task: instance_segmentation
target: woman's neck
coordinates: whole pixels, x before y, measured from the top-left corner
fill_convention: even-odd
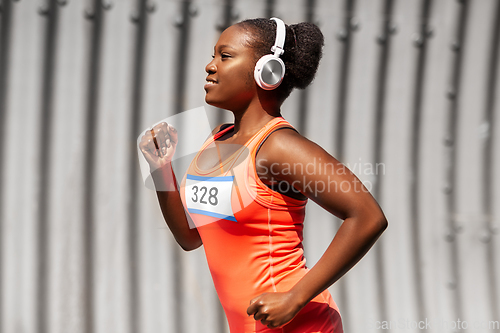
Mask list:
[[[234,128],[233,133],[238,136],[245,136],[252,135],[262,128],[264,126],[271,120],[276,117],[281,117],[280,109],[280,105],[275,104],[273,105],[264,105],[257,100],[256,103],[250,103],[247,108],[238,112],[233,112],[234,118]]]
[[[241,133],[242,135],[254,133],[263,127],[272,119],[277,117],[281,117],[281,112],[280,108],[281,104],[276,101],[276,99],[262,98],[265,96],[256,96],[243,110],[233,111],[234,119],[234,133]]]

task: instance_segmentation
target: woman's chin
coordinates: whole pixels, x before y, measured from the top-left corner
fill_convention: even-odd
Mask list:
[[[208,99],[206,95],[205,97],[205,101],[208,105],[212,105],[213,106],[212,102],[213,103],[209,98]]]
[[[219,103],[217,103],[217,101],[212,98],[209,97],[207,93],[205,96],[205,102],[210,105],[215,107],[219,107]]]

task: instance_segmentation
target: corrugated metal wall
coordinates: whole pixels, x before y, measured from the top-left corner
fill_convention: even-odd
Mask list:
[[[417,332],[420,321],[429,320],[428,332],[491,332],[500,319],[500,265],[499,244],[500,162],[500,100],[500,0],[256,0],[195,1],[95,0],[1,0],[0,5],[0,329],[1,333],[226,332],[226,323],[209,274],[202,249],[187,253],[182,252],[163,223],[154,192],[142,186],[135,147],[137,134],[148,125],[179,112],[204,105],[204,70],[221,29],[243,18],[279,16],[289,23],[308,20],[319,24],[325,36],[324,56],[316,80],[306,91],[294,92],[283,107],[285,117],[308,137],[322,145],[371,185],[391,225],[374,249],[331,290],[342,312],[346,332]],[[305,244],[309,266],[316,262],[333,237],[339,222],[310,202],[306,221]],[[214,123],[231,118],[210,108]],[[384,321],[392,321],[393,327],[384,327]]]

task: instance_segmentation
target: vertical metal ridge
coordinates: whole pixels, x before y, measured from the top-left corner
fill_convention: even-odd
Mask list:
[[[449,229],[449,235],[451,258],[450,257],[452,280],[448,285],[454,292],[452,296],[455,315],[459,318],[463,318],[463,307],[461,293],[461,282],[459,276],[459,267],[458,248],[456,234],[459,228],[455,219],[457,196],[456,161],[457,163],[457,138],[459,111],[459,100],[461,83],[463,55],[461,51],[465,43],[465,33],[467,25],[468,0],[456,1],[460,7],[461,5],[458,21],[457,20],[456,40],[453,45],[455,55],[452,63],[451,86],[448,96],[450,100],[448,111],[448,120],[447,137],[446,142],[449,146],[449,157],[446,181],[447,186],[446,195],[447,224]]]
[[[393,6],[393,0],[385,0],[384,7],[382,33],[378,37],[378,41],[380,45],[379,60],[377,74],[375,112],[375,133],[373,142],[374,160],[375,166],[382,162],[382,155],[385,117],[387,74],[390,55],[391,25]],[[376,258],[376,279],[378,284],[377,293],[379,304],[379,313],[383,321],[387,319],[387,303],[385,281],[385,267],[383,257],[383,241],[379,241],[374,245],[374,250]],[[375,183],[373,187],[373,194],[376,199],[380,201],[381,188],[380,175],[377,173]]]
[[[181,6],[180,21],[179,25],[180,31],[178,42],[176,61],[177,64],[175,73],[174,98],[174,113],[176,114],[181,112],[184,110],[184,106],[186,85],[186,73],[190,42],[191,19],[190,14],[190,8],[193,2],[189,1],[182,1],[180,5]]]
[[[5,161],[3,158],[5,153],[4,150],[5,149],[7,109],[7,91],[9,75],[10,51],[11,29],[11,1],[0,2],[0,333],[3,331],[2,324],[4,322],[3,307],[3,275],[5,271],[1,253],[2,253],[4,244],[3,240],[4,230],[3,222],[4,190],[3,177]]]
[[[352,23],[354,16],[356,0],[344,0],[344,4],[345,12],[343,16],[344,21],[342,30],[338,32],[337,37],[339,41],[343,43],[342,52],[339,63],[340,71],[338,78],[338,89],[337,118],[336,123],[332,125],[335,129],[335,156],[339,161],[343,162],[345,157],[344,154],[346,130],[345,132],[346,122],[346,107],[349,90],[350,77],[349,72],[351,60],[352,40],[353,36]],[[347,280],[341,279],[336,283],[339,287],[339,303],[348,310],[349,306],[349,299],[347,293]],[[349,327],[349,324],[352,319],[349,311],[345,311],[342,316],[342,319],[344,327]],[[338,230],[343,222],[334,216],[334,227]]]
[[[95,208],[93,200],[95,189],[94,190],[96,171],[96,141],[97,117],[99,105],[100,91],[100,79],[103,19],[103,10],[100,0],[94,0],[92,16],[87,16],[92,22],[88,59],[89,59],[88,68],[89,75],[86,90],[86,106],[85,110],[86,114],[84,132],[86,136],[86,145],[83,158],[84,163],[83,214],[83,244],[84,266],[84,298],[83,302],[84,322],[84,332],[91,333],[95,330],[95,320],[93,311],[94,307],[94,289],[95,285],[94,276],[94,222]]]
[[[307,113],[308,108],[309,94],[307,88],[304,89],[299,91],[298,111],[299,115],[299,119],[296,128],[297,129],[299,133],[304,134],[307,127]]]
[[[133,57],[131,101],[130,126],[129,140],[131,148],[128,152],[130,169],[129,170],[128,181],[130,189],[129,195],[131,204],[128,207],[128,255],[130,259],[129,273],[130,281],[129,325],[131,333],[140,332],[140,305],[139,284],[140,234],[140,229],[137,224],[139,220],[138,174],[140,173],[137,157],[135,150],[136,137],[140,130],[140,121],[142,108],[143,92],[144,68],[147,38],[148,18],[147,0],[137,0],[137,20],[133,21],[136,28]]]
[[[425,79],[425,75],[427,51],[427,40],[429,36],[429,22],[432,4],[432,0],[423,0],[420,11],[419,34],[414,42],[417,49],[417,62],[415,70],[416,75],[415,82],[415,88],[413,97],[411,141],[410,159],[410,163],[409,167],[411,172],[410,191],[410,216],[411,240],[413,269],[415,276],[415,298],[417,309],[417,318],[425,318],[424,286],[423,286],[421,249],[420,248],[421,234],[419,225],[420,221],[420,204],[419,195],[421,190],[420,185],[420,170],[419,166],[420,156],[421,121],[422,115],[423,90]]]
[[[190,39],[191,17],[190,13],[191,1],[183,1],[180,5],[180,18],[178,26],[180,30],[177,43],[176,68],[174,80],[174,96],[173,111],[176,115],[184,110],[184,102],[186,94],[186,85],[187,57],[189,53]],[[175,333],[184,333],[185,329],[183,324],[184,316],[184,301],[182,291],[184,286],[183,279],[183,275],[184,267],[181,258],[182,252],[179,246],[176,242],[172,242],[172,261],[174,264],[174,269],[172,270],[175,302],[174,311]]]
[[[315,8],[316,4],[316,0],[305,0],[305,11],[306,13],[305,18],[306,22],[314,23]]]
[[[222,6],[222,16],[221,23],[218,27],[218,30],[221,32],[228,28],[230,26],[231,26],[233,20],[234,0],[224,0],[224,2]]]
[[[307,118],[308,110],[309,92],[308,88],[304,88],[306,89],[300,91],[298,107],[299,107],[298,114],[299,112],[299,117],[297,129],[300,133],[305,133],[307,126],[307,122],[308,116]],[[314,19],[315,0],[305,0],[304,6],[305,12],[305,21],[313,23]]]
[[[494,178],[493,163],[494,148],[493,146],[495,131],[495,115],[494,111],[497,100],[495,93],[498,83],[498,79],[497,75],[499,63],[500,43],[500,1],[497,1],[493,27],[489,60],[489,64],[486,75],[487,80],[486,101],[486,106],[484,114],[484,120],[486,127],[486,135],[483,150],[483,161],[482,184],[484,192],[482,203],[485,219],[485,226],[486,238],[483,240],[487,242],[486,257],[487,255],[488,280],[490,292],[490,299],[491,313],[493,317],[500,315],[500,311],[497,297],[498,293],[498,285],[496,273],[497,266],[495,261],[494,244],[495,239],[492,235],[494,229],[493,212],[493,201],[494,191],[492,179]]]
[[[175,332],[181,333],[185,332],[183,323],[184,305],[184,301],[182,291],[183,285],[183,271],[184,271],[181,258],[182,252],[177,242],[173,241],[171,245],[172,260],[174,265],[174,269],[172,271],[173,278],[174,303],[174,310],[173,317]]]
[[[266,0],[265,4],[264,17],[269,18],[273,17],[276,4],[276,0]]]
[[[232,24],[234,7],[234,0],[224,0],[224,3],[222,7],[222,17],[220,22],[221,23],[217,25],[217,29],[220,33],[230,26]],[[217,124],[221,124],[223,122],[224,114],[223,109],[217,107]],[[218,308],[220,308],[220,302],[218,302]],[[225,320],[225,317],[220,317],[221,318]],[[219,331],[223,331],[221,327]],[[223,316],[225,314],[219,313]],[[222,313],[222,308],[221,311]]]
[[[351,52],[352,48],[352,35],[351,23],[354,17],[356,0],[345,0],[344,2],[345,12],[343,25],[343,29],[339,32],[337,37],[343,44],[342,53],[340,59],[340,74],[338,80],[338,92],[337,115],[337,120],[335,125],[336,133],[335,152],[336,156],[340,161],[344,160],[345,135],[346,117],[346,104],[350,79],[349,73]]]
[[[50,259],[48,251],[48,247],[50,234],[48,230],[50,226],[48,220],[49,207],[50,203],[51,181],[50,177],[52,148],[51,141],[53,122],[53,106],[55,77],[56,51],[58,32],[58,24],[59,8],[56,0],[50,0],[44,11],[38,12],[46,18],[45,26],[43,50],[43,61],[41,89],[41,108],[39,146],[39,159],[40,163],[39,174],[38,210],[37,233],[38,238],[37,251],[35,255],[37,259],[36,320],[36,325],[38,332],[43,333],[48,332],[48,327],[47,318],[49,317],[48,296],[48,268]]]

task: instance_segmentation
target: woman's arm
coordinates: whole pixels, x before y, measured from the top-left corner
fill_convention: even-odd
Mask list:
[[[286,181],[299,191],[331,213],[344,220],[327,250],[316,264],[291,290],[285,293],[265,293],[251,300],[247,313],[270,327],[278,327],[287,323],[311,300],[339,279],[363,257],[387,227],[386,218],[375,200],[357,177],[344,166],[320,147],[292,130],[285,129],[273,133],[262,146],[257,157],[258,172],[260,177],[270,181]],[[304,172],[290,173],[290,166],[300,166]],[[300,171],[300,167],[292,169]]]
[[[175,175],[170,164],[168,164],[152,172],[152,176],[156,188],[164,188],[166,185],[172,189],[166,191],[162,190],[158,190],[156,191],[160,207],[165,221],[179,245],[186,251],[191,251],[201,246],[202,242],[199,234],[196,228],[191,228],[190,225],[193,226],[193,222],[189,223],[188,219],[189,217],[184,208],[177,185]]]
[[[141,139],[139,146],[146,159],[149,164],[159,203],[165,221],[179,245],[186,251],[194,250],[202,245],[202,241],[196,228],[190,228],[190,224],[188,220],[189,216],[185,211],[180,196],[175,176],[171,164],[177,143],[177,132],[173,127],[163,122],[155,126],[151,131],[147,131]]]

